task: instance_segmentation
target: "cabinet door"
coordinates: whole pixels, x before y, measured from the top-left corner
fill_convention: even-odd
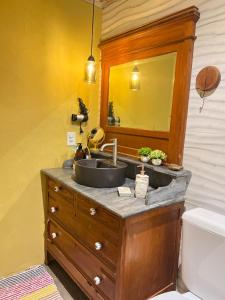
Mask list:
[[[133,300],[149,298],[156,294],[175,289],[176,285],[177,269],[179,248],[181,219],[180,219],[183,209],[183,203],[156,209],[146,213],[135,216],[127,220],[126,227],[126,236],[123,247],[121,261],[120,296],[116,297],[121,300],[126,299]]]

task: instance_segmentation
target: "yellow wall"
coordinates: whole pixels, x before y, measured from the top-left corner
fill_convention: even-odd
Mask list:
[[[89,54],[90,30],[92,9],[90,4],[80,0],[1,0],[0,5],[0,140],[0,234],[1,238],[0,255],[0,276],[4,276],[24,269],[32,265],[43,263],[43,232],[44,228],[42,200],[39,169],[60,166],[65,158],[69,158],[72,154],[71,150],[66,145],[66,131],[78,131],[78,126],[69,124],[71,113],[76,113],[77,104],[75,98],[82,97],[91,111],[87,130],[97,125],[98,97],[98,85],[90,86],[83,82],[84,68],[85,62]],[[100,11],[96,9],[94,52],[97,62],[99,53],[97,48],[100,32]]]
[[[173,92],[173,88],[176,62],[176,53],[171,53],[154,57],[111,67],[110,70],[110,78],[109,83],[110,87],[109,92],[109,101],[113,101],[115,116],[120,116],[120,126],[123,127],[143,129],[150,130],[169,131]],[[130,84],[132,71],[135,65],[138,67],[140,76],[140,89],[135,91],[130,89]]]

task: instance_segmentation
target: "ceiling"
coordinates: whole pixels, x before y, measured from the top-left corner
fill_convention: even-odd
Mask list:
[[[95,4],[99,7],[104,8],[108,6],[112,3],[116,1],[117,0],[95,0]],[[90,3],[92,3],[93,0],[84,0]]]

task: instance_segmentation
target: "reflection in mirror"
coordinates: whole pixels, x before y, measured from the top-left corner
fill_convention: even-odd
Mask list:
[[[108,126],[117,126],[155,131],[169,131],[170,127],[170,118],[172,105],[174,80],[175,76],[176,54],[175,52],[171,53],[114,66],[110,67],[108,107]]]

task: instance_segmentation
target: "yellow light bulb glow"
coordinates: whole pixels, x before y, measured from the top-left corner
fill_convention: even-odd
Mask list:
[[[96,66],[95,61],[93,57],[94,56],[90,56],[88,59],[87,63],[86,64],[85,76],[85,80],[88,84],[92,84],[96,82]]]
[[[131,77],[130,88],[130,89],[135,91],[140,89],[140,74],[139,70],[137,66],[135,66],[132,71]]]
[[[139,80],[139,76],[138,75],[140,74],[134,73],[132,75],[132,81],[136,81]]]

